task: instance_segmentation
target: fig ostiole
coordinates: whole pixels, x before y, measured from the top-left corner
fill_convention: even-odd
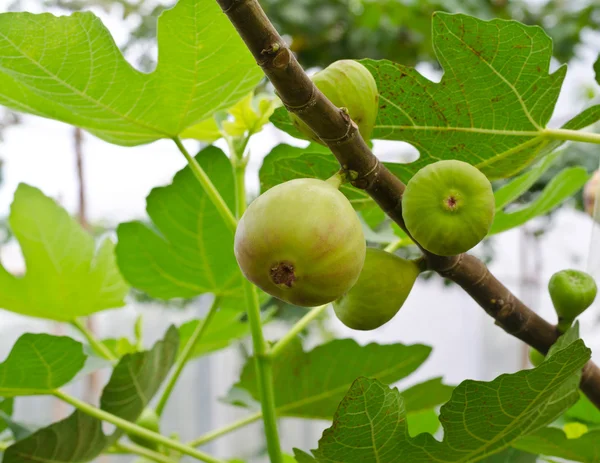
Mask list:
[[[359,330],[373,330],[383,325],[392,319],[404,304],[420,272],[418,265],[413,261],[407,260],[390,253],[374,248],[367,248],[364,266],[356,284],[343,296],[334,301],[333,305],[337,318],[345,325],[352,329]]]
[[[595,299],[597,294],[597,285],[593,277],[585,272],[571,269],[567,269],[558,272],[553,275],[549,281],[548,288],[551,299],[559,320],[558,327],[561,332],[565,332],[570,327],[574,320],[590,306],[591,306]]]
[[[403,219],[408,230],[416,242],[426,250],[436,255],[451,256],[465,252],[477,245],[488,233],[491,227],[495,212],[495,201],[492,187],[486,176],[473,166],[465,162],[454,160],[445,160],[430,164],[418,171],[408,182],[402,200]]]
[[[278,185],[265,192],[251,203],[239,222],[236,232],[234,250],[237,261],[245,277],[270,295],[299,306],[312,307],[331,302],[347,292],[357,281],[365,260],[366,244],[361,224],[356,213],[347,198],[336,188],[328,182],[316,179],[296,179]]]
[[[344,109],[350,117],[357,125],[360,133],[365,140],[370,139],[376,120],[379,107],[379,95],[375,79],[366,67],[354,60],[339,60],[314,75],[311,79],[319,90],[336,106]],[[299,118],[295,114],[290,113],[292,123],[309,139],[319,143],[324,144],[310,128]]]
[[[139,417],[136,422],[136,425],[148,430],[158,433],[160,433],[160,418],[154,409],[146,408]],[[128,434],[129,439],[133,442],[144,447],[155,450],[158,450],[158,444],[151,440],[132,434]]]

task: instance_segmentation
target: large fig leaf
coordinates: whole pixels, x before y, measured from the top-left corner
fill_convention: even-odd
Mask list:
[[[188,166],[175,175],[172,185],[153,189],[147,198],[147,211],[152,221],[152,227],[138,221],[120,224],[117,231],[118,241],[116,252],[119,266],[125,278],[134,286],[157,298],[193,297],[203,293],[213,293],[223,296],[237,296],[241,294],[241,276],[233,252],[233,233],[226,225]],[[233,175],[230,162],[221,150],[211,146],[200,152],[196,158],[232,210],[235,204]]]
[[[5,361],[0,364],[0,396],[7,397],[26,395],[40,395],[47,394],[71,381],[84,366],[86,359],[82,344],[68,337],[60,337],[43,334],[28,334],[20,336]]]
[[[58,120],[84,128],[104,140],[121,145],[135,145],[176,136],[192,125],[210,117],[217,111],[228,108],[247,94],[260,80],[262,73],[236,32],[217,4],[212,1],[182,0],[174,7],[162,13],[158,21],[158,63],[155,71],[148,74],[136,70],[124,59],[109,32],[93,13],[74,13],[70,16],[56,17],[50,14],[8,13],[0,14],[0,104],[16,110]]]
[[[430,347],[417,344],[408,346],[400,344],[383,345],[373,344],[362,346],[349,339],[331,341],[308,352],[304,352],[299,341],[292,342],[275,360],[273,365],[274,377],[275,402],[279,416],[331,419],[339,402],[356,377],[362,375],[375,377],[387,384],[395,382],[407,376],[418,368],[427,358],[431,351]],[[247,390],[255,399],[259,399],[254,359],[249,359],[243,370],[240,381],[235,387]]]
[[[470,463],[480,461],[508,447],[520,437],[534,432],[552,422],[577,399],[581,368],[590,359],[590,352],[580,339],[566,345],[560,344],[538,368],[500,376],[491,382],[465,381],[455,389],[449,402],[442,407],[440,417],[444,430],[444,441],[437,441],[429,434],[421,434],[414,438],[409,437],[406,421],[406,406],[400,393],[374,379],[360,378],[356,380],[337,409],[332,427],[325,431],[314,454],[318,462],[379,463],[405,461],[414,463],[438,461],[448,463]]]
[[[412,68],[385,60],[361,60],[375,77],[380,94],[380,108],[372,139],[404,140],[419,150],[420,156],[415,162],[401,166],[397,175],[405,182],[425,165],[444,159],[458,159],[475,165],[491,179],[510,177],[539,157],[551,152],[562,143],[551,136],[545,129],[554,109],[566,72],[565,65],[553,73],[548,73],[552,52],[552,41],[541,28],[499,19],[483,21],[464,14],[434,13],[432,24],[432,39],[435,52],[444,72],[441,82],[432,82]],[[600,118],[600,105],[588,109],[567,123],[564,128],[576,131],[595,122]],[[289,117],[281,107],[271,119],[276,125],[296,137],[298,133],[290,129]]]
[[[37,431],[12,445],[5,452],[3,463],[84,463],[94,459],[123,434],[119,429],[107,436],[103,431],[101,421],[77,410],[67,418]],[[160,387],[176,358],[178,347],[178,333],[172,326],[167,332],[163,340],[157,342],[151,350],[127,355],[120,360],[103,392],[101,399],[101,409],[128,421],[135,421]]]
[[[13,233],[20,244],[26,265],[26,274],[21,277],[13,276],[0,265],[0,308],[26,315],[61,321],[71,321],[80,316],[88,315],[103,310],[122,306],[129,288],[119,273],[115,260],[112,241],[106,239],[97,251],[93,238],[66,211],[36,188],[21,183],[17,189],[11,208],[9,223]]]
[[[542,455],[563,458],[569,461],[587,463],[600,463],[600,430],[590,431],[575,439],[568,438],[563,430],[555,428],[544,428],[530,435],[524,437],[516,441],[513,445],[515,448],[532,453],[536,453]]]

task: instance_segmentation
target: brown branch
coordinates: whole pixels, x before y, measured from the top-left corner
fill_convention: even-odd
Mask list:
[[[384,166],[378,160],[362,138],[355,123],[351,121],[346,113],[335,106],[317,89],[273,26],[256,0],[216,0],[220,5],[275,88],[285,107],[303,120],[330,149],[344,170],[356,172],[356,179],[352,182],[355,187],[363,189],[372,197],[391,219],[406,231],[402,215],[401,199],[406,186]],[[473,256],[466,254],[450,257],[440,257],[424,251],[427,268],[457,283],[507,332],[542,352],[546,353],[559,336],[557,329],[526,306],[492,275],[483,262]],[[583,369],[581,389],[600,410],[600,370],[591,360]]]

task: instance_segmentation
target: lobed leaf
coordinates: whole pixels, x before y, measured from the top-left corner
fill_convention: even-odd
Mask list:
[[[0,15],[0,104],[16,110],[54,119],[81,127],[111,143],[131,146],[179,135],[187,128],[212,116],[215,112],[229,108],[254,88],[262,76],[251,55],[216,3],[208,1],[180,0],[173,8],[163,12],[158,21],[158,63],[156,69],[148,74],[136,70],[125,60],[107,29],[94,14],[76,12],[69,16],[57,17],[50,14],[6,13]]]
[[[123,306],[125,297],[129,289],[119,272],[114,258],[112,241],[106,239],[97,251],[93,237],[82,228],[80,224],[53,200],[47,197],[38,189],[21,183],[16,190],[9,217],[10,228],[21,246],[26,266],[26,275],[19,277],[11,274],[0,265],[0,307],[24,315],[62,321],[68,321],[103,310]]]

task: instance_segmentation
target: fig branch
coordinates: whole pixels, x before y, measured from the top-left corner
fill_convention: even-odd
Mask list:
[[[345,111],[332,104],[313,83],[269,20],[257,0],[216,0],[235,27],[265,74],[274,86],[285,107],[312,129],[315,133],[330,149],[346,172],[351,172],[354,186],[364,190],[372,197],[387,215],[406,231],[402,213],[402,196],[406,186],[378,161],[360,134],[358,128]],[[438,256],[423,250],[427,269],[432,270],[460,285],[503,329],[541,352],[546,353],[560,334],[556,327],[539,316],[525,305],[491,274],[483,262],[467,253],[449,257]],[[590,361],[584,366],[580,387],[589,399],[600,409],[600,368]]]

